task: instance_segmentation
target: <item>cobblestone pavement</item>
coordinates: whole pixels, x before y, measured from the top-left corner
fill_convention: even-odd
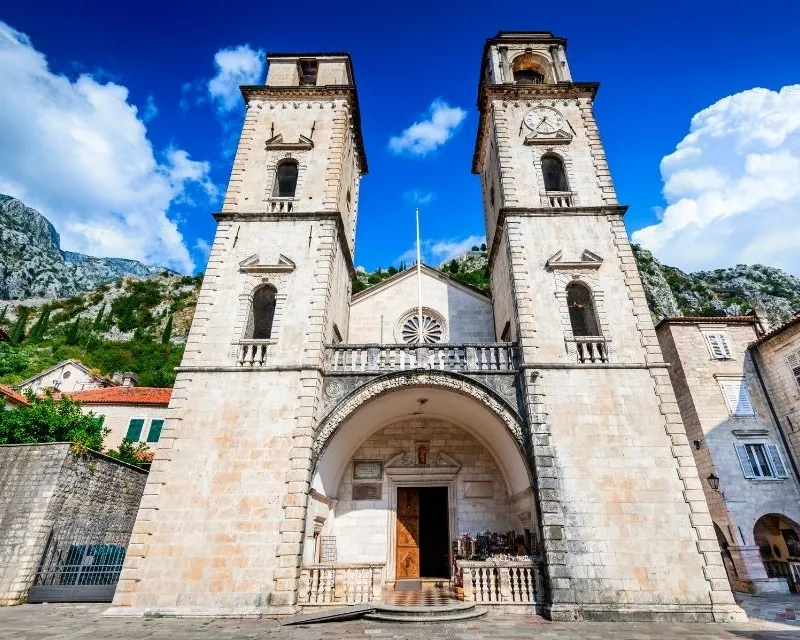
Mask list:
[[[454,640],[459,638],[503,640],[527,639],[548,640],[637,640],[652,638],[660,640],[800,640],[800,626],[784,623],[755,620],[742,625],[610,623],[551,623],[534,616],[492,614],[480,620],[461,623],[387,624],[364,621],[354,621],[281,628],[274,620],[238,619],[113,618],[102,617],[107,605],[21,605],[0,609],[0,639],[5,640],[35,640],[55,638],[66,640],[132,640],[147,639],[196,640],[279,638],[283,640],[320,640],[368,638],[394,640]]]

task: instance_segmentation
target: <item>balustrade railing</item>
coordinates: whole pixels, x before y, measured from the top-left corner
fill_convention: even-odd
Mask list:
[[[383,583],[382,579],[384,564],[321,564],[302,566],[301,571],[298,599],[301,606],[317,606],[355,604],[380,601]]]
[[[275,343],[271,340],[243,339],[236,344],[237,354],[237,365],[246,367],[256,366],[263,366],[267,360],[267,353],[268,347]]]
[[[571,341],[574,347],[575,357],[578,363],[585,364],[597,364],[609,362],[609,353],[607,341],[601,337],[578,337]]]
[[[537,592],[540,587],[537,583],[539,575],[533,561],[474,561],[458,560],[457,569],[462,572],[464,600],[485,604],[535,604]]]
[[[572,192],[547,192],[541,195],[542,202],[542,206],[554,208],[565,208],[574,206],[575,201]]]
[[[271,213],[291,213],[294,209],[294,199],[290,198],[272,198],[267,201],[268,208]]]
[[[419,345],[394,344],[380,345],[352,345],[340,344],[327,347],[326,355],[327,369],[331,372],[385,372],[412,369],[431,369],[460,372],[476,372],[515,371],[517,367],[517,346],[511,343],[489,343],[485,344],[453,344]]]

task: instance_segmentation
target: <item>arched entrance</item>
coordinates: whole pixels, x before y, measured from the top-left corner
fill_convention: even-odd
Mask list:
[[[757,520],[754,526],[753,535],[768,577],[773,578],[786,578],[791,592],[798,592],[800,585],[800,526],[792,520],[781,514],[766,514]]]
[[[317,454],[311,487],[303,560],[305,566],[325,561],[349,568],[366,567],[381,574],[381,584],[392,586],[399,580],[432,578],[450,582],[457,570],[455,559],[518,554],[528,559],[540,540],[530,473],[522,449],[522,426],[511,410],[489,390],[469,380],[444,372],[428,372],[411,377],[406,375],[381,377],[347,397],[319,428]]]

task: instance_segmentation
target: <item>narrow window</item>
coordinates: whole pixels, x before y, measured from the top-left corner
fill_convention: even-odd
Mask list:
[[[147,438],[147,443],[153,443],[157,442],[160,438],[161,432],[163,427],[164,419],[153,419],[151,422],[150,427]]]
[[[549,191],[568,192],[569,188],[563,161],[558,156],[551,154],[547,154],[542,157],[542,168],[545,190]]]
[[[350,211],[351,209],[351,191],[348,189],[346,193],[346,202],[347,210]]]
[[[579,283],[573,282],[568,285],[566,290],[567,294],[567,303],[573,335],[575,337],[600,337],[600,333],[591,293],[588,288]]]
[[[719,382],[722,389],[726,402],[730,411],[732,416],[751,416],[755,415],[748,391],[743,379],[737,380],[724,380]]]
[[[343,340],[341,333],[336,323],[334,323],[333,326],[333,344],[340,344],[344,341]]]
[[[129,423],[128,429],[125,438],[133,442],[138,442],[140,439],[144,424],[144,419],[131,419]]]
[[[269,285],[265,285],[256,290],[253,296],[252,304],[251,325],[248,337],[254,339],[270,339],[272,336],[272,330],[276,304],[276,289]]]
[[[495,190],[494,186],[490,186],[490,203],[493,208],[495,204]]]
[[[302,86],[314,86],[317,84],[318,66],[317,60],[300,60],[298,64],[299,80],[299,84]]]
[[[273,193],[274,197],[284,197],[291,198],[295,196],[298,176],[298,163],[292,160],[282,161],[277,167],[276,172],[276,178]]]
[[[787,362],[789,366],[799,390],[800,388],[800,351],[795,351],[797,352],[792,353],[787,356]]]
[[[511,328],[510,321],[507,321],[504,326],[501,336],[501,342],[511,342]]]
[[[713,332],[704,332],[705,337],[710,351],[713,358],[718,359],[732,359],[732,354],[726,332],[718,331]]]

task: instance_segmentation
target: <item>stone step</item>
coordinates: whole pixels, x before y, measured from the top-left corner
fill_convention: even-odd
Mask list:
[[[364,618],[375,621],[398,622],[450,622],[475,619],[486,615],[487,610],[483,608],[477,608],[474,602],[461,602],[447,605],[435,606],[399,606],[384,604],[375,604],[375,611],[367,614]]]

